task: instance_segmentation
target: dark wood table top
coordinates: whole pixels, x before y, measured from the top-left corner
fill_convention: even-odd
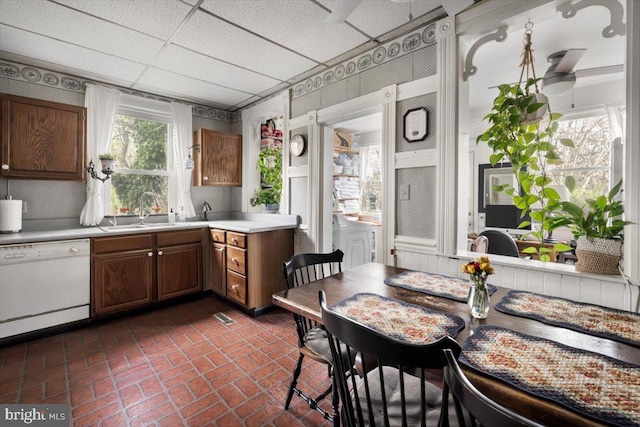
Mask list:
[[[471,318],[468,304],[384,284],[384,279],[407,270],[406,269],[373,263],[369,263],[345,271],[336,275],[294,289],[282,291],[273,295],[273,303],[292,312],[322,323],[318,294],[320,290],[325,291],[329,306],[358,293],[372,293],[412,303],[456,315],[465,320],[465,327],[455,338],[461,345],[477,326],[485,324],[500,326],[523,333],[555,341],[572,347],[602,354],[631,363],[640,364],[640,348],[626,344],[569,330],[564,328],[547,325],[534,320],[501,313],[492,307],[486,319],[480,320]],[[472,371],[463,364],[463,369],[474,385],[489,397],[518,412],[545,425],[567,426],[572,425],[589,426],[601,424],[551,402],[532,396],[509,385]],[[491,296],[492,305],[501,299],[508,289],[500,288]]]

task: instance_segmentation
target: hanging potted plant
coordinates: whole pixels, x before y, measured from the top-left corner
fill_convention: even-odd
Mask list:
[[[108,153],[103,153],[98,156],[100,161],[101,161],[101,168],[102,172],[106,174],[109,172],[109,173],[113,173],[115,165],[115,160],[114,156]]]
[[[260,151],[257,168],[260,172],[261,178],[261,188],[256,191],[250,201],[252,206],[261,206],[264,213],[278,213],[282,189],[282,149],[277,146],[266,146]]]
[[[617,198],[622,186],[622,179],[607,194],[586,201],[587,206],[583,208],[571,202],[563,202],[562,207],[568,226],[577,239],[576,253],[578,260],[576,267],[576,271],[599,274],[619,274],[618,266],[622,255],[622,250],[624,226],[631,222],[620,219],[624,212],[623,202]]]
[[[497,185],[492,188],[496,191],[503,191],[512,197],[514,205],[521,210],[521,219],[529,212],[532,221],[539,227],[530,233],[540,242],[539,248],[529,247],[521,252],[526,253],[537,253],[540,261],[550,261],[552,251],[561,252],[571,250],[568,245],[560,243],[554,245],[552,249],[545,246],[545,239],[556,229],[567,224],[568,219],[559,214],[562,208],[561,197],[553,187],[553,180],[547,170],[549,165],[563,163],[557,152],[553,137],[558,127],[557,121],[562,115],[558,113],[550,113],[546,97],[538,92],[537,83],[540,79],[535,78],[531,48],[531,22],[526,25],[527,30],[522,63],[521,82],[513,85],[505,84],[498,86],[499,94],[494,101],[492,111],[483,118],[489,122],[490,126],[485,132],[477,137],[476,143],[486,142],[493,151],[490,160],[491,166],[503,162],[510,162],[517,185]],[[573,147],[573,141],[563,138],[556,142],[569,147]],[[528,78],[522,88],[522,80],[525,70],[534,77]],[[531,226],[531,221],[521,221],[519,228]],[[565,183],[569,188],[573,185],[573,177],[568,177]],[[530,90],[535,86],[535,94]]]

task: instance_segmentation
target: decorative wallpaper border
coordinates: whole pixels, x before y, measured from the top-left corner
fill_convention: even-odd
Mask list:
[[[142,92],[100,82],[60,73],[41,68],[0,59],[0,77],[4,77],[49,87],[81,93],[86,93],[86,85],[94,83],[112,87],[117,89],[124,93],[145,98],[168,102],[177,101],[187,103],[193,105],[193,116],[207,118],[227,122],[235,122],[240,120],[240,114],[207,106],[200,105],[190,102]]]
[[[421,33],[419,28],[410,34],[392,40],[386,43],[361,54],[357,59],[353,58],[343,62],[329,70],[325,71],[307,79],[303,82],[296,84],[291,88],[292,93],[291,100],[300,97],[347,77],[353,76],[371,68],[377,66],[436,43],[436,24],[432,23],[425,26]]]

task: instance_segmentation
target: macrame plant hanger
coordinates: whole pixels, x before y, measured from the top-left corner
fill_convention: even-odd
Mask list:
[[[520,65],[521,69],[519,84],[522,88],[523,79],[526,69],[526,77],[524,81],[525,85],[531,77],[536,80],[535,71],[531,38],[532,34],[533,23],[529,20],[525,26],[525,36],[523,41],[524,45],[522,56],[522,60]],[[535,83],[535,92],[540,94],[537,80]],[[529,96],[529,87],[525,87],[525,94]]]

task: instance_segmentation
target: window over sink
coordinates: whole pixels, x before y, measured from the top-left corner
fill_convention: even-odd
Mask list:
[[[146,190],[158,194],[159,206],[151,196],[143,199],[143,214],[164,214],[168,213],[169,185],[172,174],[168,166],[168,154],[173,131],[170,113],[163,111],[149,111],[148,107],[143,109],[135,105],[135,99],[130,99],[118,107],[112,130],[112,136],[109,151],[115,158],[115,172],[107,183],[109,187],[104,196],[105,215],[139,215],[140,197]]]

